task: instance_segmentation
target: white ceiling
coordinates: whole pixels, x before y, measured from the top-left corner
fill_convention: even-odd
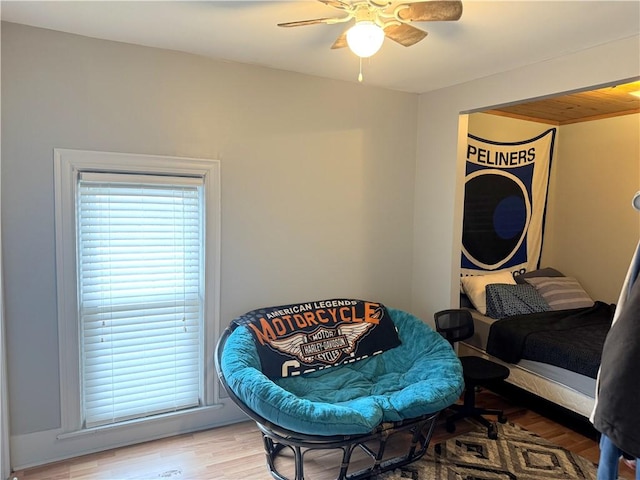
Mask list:
[[[277,28],[276,23],[331,16],[342,16],[342,12],[313,0],[301,1],[3,1],[0,12],[3,20],[105,39],[194,53],[200,55],[336,79],[357,82],[358,58],[347,49],[331,50],[330,46],[347,25],[315,25],[292,28]],[[422,22],[413,24],[428,31],[428,38],[411,47],[403,47],[387,39],[378,55],[363,61],[364,83],[396,90],[420,93],[509,70],[624,38],[640,36],[640,0],[614,1],[490,1],[464,0],[464,12],[458,22]]]

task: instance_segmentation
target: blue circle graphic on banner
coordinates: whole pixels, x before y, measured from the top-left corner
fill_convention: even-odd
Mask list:
[[[501,238],[506,240],[515,238],[521,235],[524,230],[526,222],[526,206],[523,197],[518,195],[511,195],[501,200],[496,207],[494,211],[493,220],[494,228],[497,235]]]
[[[531,215],[531,206],[525,185],[516,176],[504,171],[488,169],[474,172],[468,176],[465,185],[464,216],[462,238],[463,252],[475,266],[485,269],[494,269],[502,265],[512,257],[525,239]]]

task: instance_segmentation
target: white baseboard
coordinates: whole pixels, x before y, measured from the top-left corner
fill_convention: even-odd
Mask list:
[[[14,471],[42,465],[83,455],[171,436],[208,429],[248,420],[247,416],[228,399],[215,406],[206,407],[143,422],[137,422],[115,427],[93,430],[89,433],[70,434],[59,429],[44,431],[21,435],[13,435],[10,439],[11,470]]]

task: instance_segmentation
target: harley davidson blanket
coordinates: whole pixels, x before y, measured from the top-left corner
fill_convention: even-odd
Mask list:
[[[263,374],[272,379],[303,374],[330,367],[352,362],[378,354],[401,344],[394,324],[385,306],[379,303],[353,299],[331,299],[326,300],[257,309],[243,315],[233,321],[237,325],[244,325],[253,335],[260,360]]]

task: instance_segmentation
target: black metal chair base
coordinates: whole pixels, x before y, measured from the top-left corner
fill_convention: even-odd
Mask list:
[[[314,450],[342,450],[342,458],[336,480],[362,480],[416,461],[424,455],[429,445],[439,413],[440,412],[401,422],[385,423],[369,434],[359,435],[326,437],[305,435],[285,430],[276,430],[256,422],[262,433],[268,467],[272,477],[278,480],[304,480],[304,457],[307,452]],[[384,456],[389,439],[398,434],[407,434],[412,436],[406,454],[384,460]],[[291,478],[286,476],[277,469],[276,460],[285,448],[289,449],[293,454],[295,478]],[[371,465],[364,469],[350,473],[349,469],[352,453],[359,447],[371,460]],[[378,448],[372,449],[370,444],[376,444]]]
[[[445,425],[447,432],[451,433],[455,432],[455,421],[465,418],[470,418],[475,420],[487,428],[487,437],[494,440],[498,438],[497,428],[494,421],[493,423],[482,415],[496,415],[499,423],[506,423],[507,420],[502,411],[483,409],[481,411],[475,412],[471,412],[464,410],[462,410],[455,414],[447,417]]]
[[[475,406],[475,386],[468,386],[464,395],[464,401],[463,405],[457,404],[452,405],[448,408],[457,412],[445,419],[446,430],[450,433],[455,432],[455,422],[461,419],[468,418],[473,418],[487,428],[487,436],[491,439],[497,439],[498,435],[495,423],[488,420],[483,415],[497,416],[497,421],[504,424],[507,420],[502,410],[480,408]]]

